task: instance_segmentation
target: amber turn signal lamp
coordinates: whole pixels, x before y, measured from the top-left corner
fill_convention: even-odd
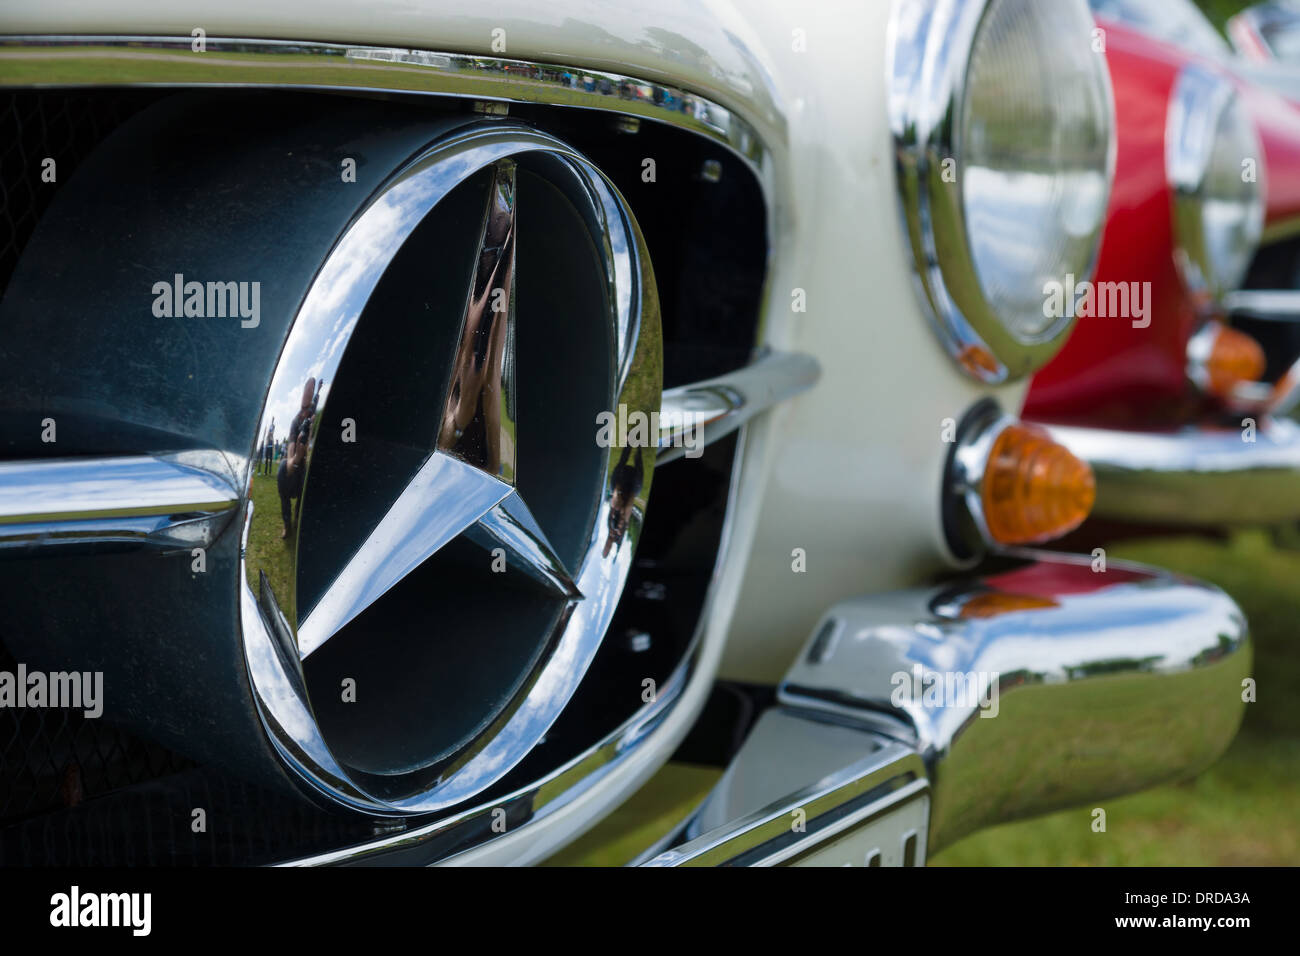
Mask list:
[[[1095,480],[1090,466],[1049,437],[1041,429],[1014,423],[1005,428],[995,440],[989,454],[981,489],[981,496],[985,522],[990,536],[1001,544],[1027,544],[1047,541],[1072,531],[1086,519],[1095,501]]]
[[[1239,383],[1258,381],[1264,373],[1266,364],[1263,348],[1250,336],[1238,330],[1222,325],[1214,337],[1204,364],[1207,390],[1212,394],[1221,397],[1228,397]]]

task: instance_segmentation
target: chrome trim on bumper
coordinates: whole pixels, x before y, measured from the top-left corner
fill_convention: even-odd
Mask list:
[[[656,467],[681,457],[698,443],[698,450],[738,429],[755,416],[811,388],[820,379],[821,369],[817,360],[807,354],[778,352],[761,356],[751,365],[726,375],[664,391],[662,398]]]
[[[853,721],[892,737],[902,716],[910,728],[902,738],[924,759],[933,792],[929,847],[932,852],[981,827],[1134,791],[1199,771],[1219,756],[1234,736],[1244,711],[1241,694],[1251,658],[1246,621],[1235,603],[1216,588],[1139,565],[1112,563],[1105,572],[1094,573],[1087,558],[1017,551],[1024,564],[938,589],[900,592],[847,601],[830,609],[778,691],[779,703]]]
[[[1218,430],[1196,427],[1168,433],[1135,432],[1065,426],[1046,426],[1051,436],[1093,467],[1097,483],[1096,516],[1123,521],[1188,526],[1270,523],[1300,518],[1300,426],[1286,419],[1260,418],[1251,441],[1242,427]]]
[[[166,547],[188,548],[208,545],[233,517],[240,498],[233,479],[220,474],[232,467],[217,453],[193,452],[161,457],[139,456],[69,458],[0,462],[0,549],[107,543],[135,543]]]
[[[645,866],[924,865],[929,808],[929,786],[924,765],[912,748],[871,731],[820,721],[778,707],[766,712],[755,725],[727,772],[686,829],[692,839],[645,862]],[[796,781],[810,781],[791,793],[790,786]]]

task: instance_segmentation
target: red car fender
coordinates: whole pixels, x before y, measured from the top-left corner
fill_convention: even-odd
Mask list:
[[[1175,263],[1170,189],[1165,169],[1165,137],[1169,100],[1180,69],[1199,56],[1111,22],[1103,22],[1115,100],[1117,149],[1116,171],[1094,283],[1146,283],[1149,325],[1132,318],[1082,317],[1060,353],[1034,376],[1022,411],[1026,418],[1050,422],[1134,429],[1169,427],[1189,421],[1205,406],[1205,399],[1191,388],[1186,377],[1186,344],[1197,328],[1196,310]],[[1261,175],[1265,184],[1266,228],[1279,229],[1300,218],[1300,109],[1271,92],[1239,82],[1239,93],[1255,118],[1264,152]]]

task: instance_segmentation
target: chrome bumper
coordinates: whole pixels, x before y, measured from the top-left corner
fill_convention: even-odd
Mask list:
[[[1230,744],[1243,714],[1242,688],[1251,660],[1245,619],[1232,599],[1210,586],[1142,566],[1114,563],[1096,574],[1086,558],[1024,552],[1014,567],[935,590],[898,592],[845,602],[830,609],[780,686],[777,706],[763,716],[702,808],[680,833],[678,844],[648,862],[652,865],[909,864],[981,827],[1112,797],[1199,772]]]
[[[1258,418],[1253,435],[1240,428],[1218,430],[1191,428],[1172,433],[1153,433],[1057,426],[1047,426],[1051,436],[1093,467],[1098,485],[1094,516],[1128,522],[1190,526],[1269,524],[1300,518],[1300,426],[1287,419]]]

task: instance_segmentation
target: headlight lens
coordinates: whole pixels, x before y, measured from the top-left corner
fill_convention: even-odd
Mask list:
[[[1190,65],[1180,73],[1171,98],[1166,139],[1166,165],[1174,199],[1173,216],[1179,263],[1190,289],[1216,300],[1239,286],[1254,255],[1262,232],[1264,213],[1260,180],[1262,172],[1261,146],[1253,123],[1228,79],[1200,65]]]
[[[891,115],[905,217],[925,303],[943,340],[963,368],[982,381],[997,382],[1030,374],[1056,354],[1073,324],[1074,309],[1051,310],[1045,286],[1055,282],[1073,294],[1073,284],[1091,279],[1104,224],[1114,164],[1113,105],[1105,57],[1091,47],[1093,21],[1083,0],[896,0],[891,42]]]
[[[975,39],[967,72],[957,146],[964,156],[963,207],[976,272],[987,299],[995,305],[1009,331],[1020,341],[1032,342],[1051,335],[1055,322],[1043,310],[1043,285],[1052,280],[1064,282],[1067,275],[1086,277],[1095,256],[1109,192],[1109,92],[1097,71],[1097,56],[1086,42],[1060,43],[1060,38],[1086,36],[1068,4],[992,0]]]

